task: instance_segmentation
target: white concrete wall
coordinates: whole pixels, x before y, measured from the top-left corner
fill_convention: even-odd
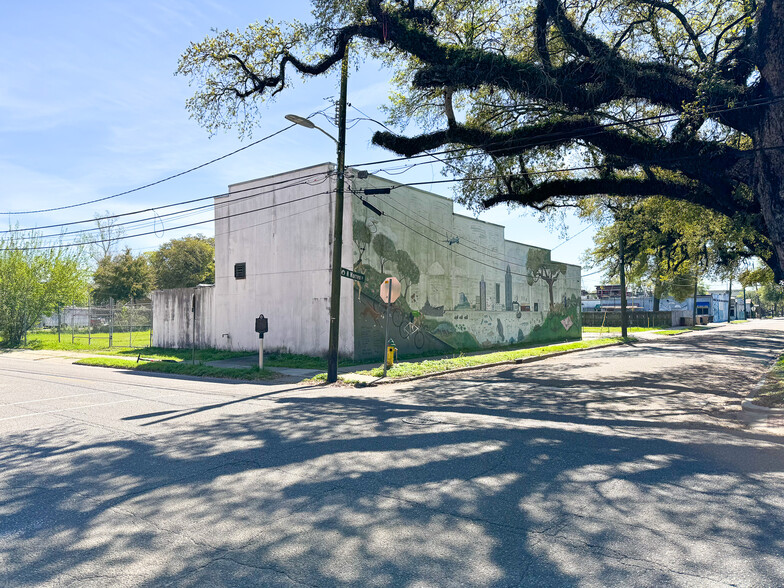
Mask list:
[[[201,286],[196,288],[186,288],[154,291],[151,295],[153,306],[153,331],[152,346],[168,348],[190,348],[195,338],[196,348],[208,348],[217,346],[214,324],[214,286]],[[192,298],[196,295],[196,310],[195,317],[192,311]]]
[[[255,318],[262,313],[269,319],[269,333],[265,335],[265,349],[324,356],[328,348],[334,206],[336,179],[333,166],[328,163],[229,186],[229,195],[215,199],[215,244],[216,266],[215,307],[215,343],[218,348],[253,350],[258,349],[258,337],[254,329]],[[353,351],[353,322],[352,291],[349,284],[343,284],[341,295],[340,353],[350,355]],[[351,232],[352,200],[349,194],[345,199],[343,238],[343,266],[350,268],[352,263]],[[247,274],[246,279],[234,279],[234,264],[245,261]]]

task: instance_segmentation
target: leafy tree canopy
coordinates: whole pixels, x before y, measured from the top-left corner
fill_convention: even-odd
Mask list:
[[[214,249],[214,238],[197,235],[174,239],[164,244],[150,256],[155,278],[155,286],[159,289],[184,288],[196,286],[203,283],[214,283],[215,276]]]
[[[781,132],[784,121],[784,0],[471,0],[442,2],[437,0],[313,0],[313,23],[255,23],[243,31],[223,31],[190,46],[181,58],[177,72],[190,78],[197,91],[187,104],[194,117],[211,131],[238,124],[241,133],[249,132],[257,117],[259,103],[284,91],[293,76],[321,76],[340,61],[349,43],[363,44],[363,52],[383,59],[397,73],[388,112],[401,131],[376,132],[372,141],[406,157],[441,148],[455,148],[449,168],[466,177],[459,197],[477,207],[508,203],[544,208],[568,204],[589,195],[664,196],[705,206],[725,215],[747,218],[771,243],[758,251],[780,279],[784,279],[784,159]],[[413,137],[405,134],[405,124],[414,121],[425,131]]]
[[[681,301],[693,295],[695,281],[702,277],[722,277],[736,272],[741,262],[752,256],[765,240],[750,226],[731,221],[728,217],[689,203],[673,201],[662,197],[651,197],[643,199],[593,198],[581,202],[581,214],[601,225],[594,238],[594,248],[588,252],[587,259],[591,264],[603,267],[609,279],[614,280],[619,274],[619,239],[624,238],[627,276],[631,282],[643,283],[652,286],[656,299],[669,294]]]
[[[54,311],[58,304],[63,305],[82,301],[87,295],[87,274],[82,250],[65,248],[38,249],[42,242],[35,233],[12,232],[8,238],[0,239],[0,338],[4,346],[14,346],[19,344],[27,331],[44,316]]]
[[[134,257],[128,247],[124,252],[113,257],[106,257],[101,260],[93,276],[94,287],[93,295],[96,302],[106,302],[111,298],[117,301],[124,301],[146,297],[154,287],[154,275],[148,259],[144,254]]]
[[[774,279],[773,272],[767,266],[758,266],[746,269],[739,274],[738,279],[742,287],[747,288],[753,286],[757,286],[774,283]]]

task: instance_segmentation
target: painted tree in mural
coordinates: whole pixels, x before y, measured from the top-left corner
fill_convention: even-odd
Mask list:
[[[396,263],[399,274],[399,278],[405,282],[405,290],[403,295],[404,299],[408,300],[408,294],[410,286],[419,283],[420,275],[420,269],[407,252],[402,249],[398,251]]]
[[[784,0],[466,0],[460,3],[426,0],[313,0],[313,24],[255,23],[243,31],[223,31],[190,46],[179,61],[178,73],[190,77],[198,89],[187,105],[194,117],[210,131],[239,124],[240,134],[249,131],[258,118],[260,104],[290,86],[292,74],[318,77],[339,63],[350,42],[360,46],[361,54],[382,58],[396,73],[389,119],[403,129],[408,121],[418,123],[423,133],[412,137],[387,131],[375,133],[373,142],[407,157],[435,149],[456,147],[448,167],[463,178],[460,198],[478,207],[509,203],[541,208],[571,203],[587,195],[646,196],[661,195],[702,205],[725,215],[747,217],[771,243],[758,251],[781,281],[784,274]],[[559,171],[578,156],[587,162],[582,170]]]
[[[373,240],[372,245],[375,252],[378,256],[380,260],[380,270],[383,275],[384,272],[384,265],[386,261],[397,261],[398,252],[392,240],[388,237],[378,233]]]
[[[365,221],[359,220],[355,220],[353,223],[353,241],[357,248],[359,254],[357,262],[355,264],[355,268],[358,268],[362,263],[362,259],[365,252],[372,239],[372,234],[370,229],[367,225]]]
[[[550,311],[552,312],[554,308],[554,296],[553,287],[559,276],[566,273],[566,264],[551,261],[550,251],[542,249],[530,249],[528,254],[526,266],[527,274],[527,283],[531,286],[540,281],[545,282],[548,287],[550,303]]]

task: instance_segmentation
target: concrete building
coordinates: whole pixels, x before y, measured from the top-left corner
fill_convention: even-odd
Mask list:
[[[400,279],[402,294],[390,310],[390,336],[402,352],[447,351],[538,341],[580,339],[580,267],[551,261],[550,251],[504,240],[504,227],[455,214],[450,199],[353,170],[347,170],[342,266],[365,276],[364,282],[342,279],[339,353],[359,359],[380,356],[384,340],[385,309],[380,300],[379,286],[390,274]],[[261,313],[269,319],[269,332],[265,337],[265,348],[311,355],[325,355],[328,345],[335,178],[334,165],[324,164],[230,186],[228,195],[215,199],[216,277],[213,296],[194,292],[202,301],[193,312],[184,291],[154,292],[156,323],[153,342],[162,346],[188,346],[194,319],[202,332],[196,340],[218,348],[250,350],[259,348],[253,320]],[[389,194],[365,194],[365,190],[389,189]]]

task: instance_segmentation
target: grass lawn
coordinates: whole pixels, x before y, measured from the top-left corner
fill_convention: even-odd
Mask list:
[[[71,333],[62,333],[59,342],[57,333],[46,331],[28,333],[27,344],[23,348],[36,349],[87,352],[94,354],[136,357],[140,356],[158,360],[192,360],[192,349],[172,349],[149,347],[150,331],[136,331],[130,334],[126,332],[114,332],[112,340],[113,346],[109,347],[108,334],[104,333],[95,334],[91,335],[89,345],[87,334],[78,334],[72,343]],[[197,349],[195,357],[197,362],[203,362],[247,356],[254,353],[209,349]],[[131,347],[131,342],[139,347]]]
[[[658,334],[670,336],[682,334],[686,332],[693,331],[703,330],[713,328],[702,325],[697,326],[683,327],[679,327],[671,329],[658,331]]]
[[[583,327],[582,329],[584,333],[600,333],[621,332],[621,327],[608,327]],[[661,329],[664,327],[628,327],[628,332],[635,332],[656,331]]]
[[[762,406],[774,408],[784,408],[784,354],[778,360],[769,373],[757,396],[752,399],[752,403]]]
[[[248,380],[262,380],[275,378],[277,374],[269,370],[260,370],[256,367],[241,369],[220,368],[201,364],[193,364],[189,362],[171,361],[150,362],[111,358],[87,358],[74,362],[79,365],[83,365],[159,373],[185,375],[200,377],[209,377]]]
[[[576,349],[585,349],[624,341],[621,337],[614,337],[587,341],[583,341],[540,347],[471,355],[462,355],[457,357],[428,360],[417,362],[398,362],[387,373],[388,378],[403,378],[437,373],[459,368],[483,365],[529,357],[534,357],[557,352]],[[383,368],[379,367],[371,370],[356,372],[365,375],[379,377],[383,376]],[[631,337],[625,341],[632,341]]]

